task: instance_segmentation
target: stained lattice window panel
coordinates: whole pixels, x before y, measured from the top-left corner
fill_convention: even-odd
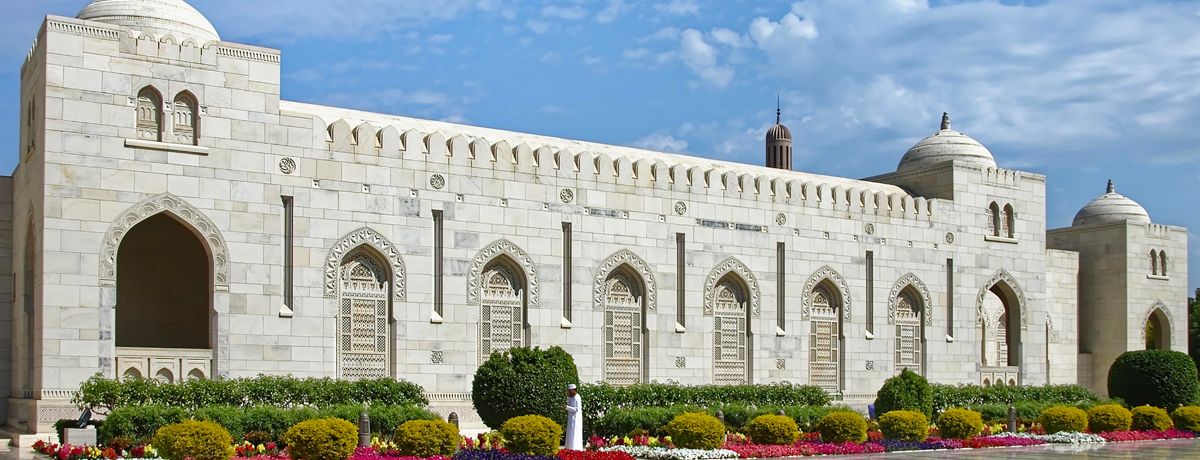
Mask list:
[[[714,317],[714,384],[739,384],[746,383],[747,363],[747,349],[746,318],[742,315],[745,311],[736,307],[726,306],[722,308],[717,308]]]
[[[810,341],[810,383],[831,392],[839,391],[838,373],[840,360],[838,337],[838,324],[836,320],[820,319],[815,319],[811,322]]]
[[[494,269],[484,274],[483,278],[489,282],[483,289],[479,333],[479,362],[484,362],[492,352],[503,352],[515,347],[524,346],[524,323],[523,312],[524,306],[523,291],[516,290],[512,281],[512,275],[501,269]]]
[[[389,376],[389,343],[390,331],[388,313],[388,286],[386,271],[370,258],[360,254],[349,259],[341,270],[338,326],[339,348],[339,374],[344,378],[353,380]]]
[[[896,370],[898,372],[905,368],[917,373],[921,373],[921,355],[919,331],[919,324],[898,324],[896,328],[896,348],[895,352]]]
[[[604,369],[605,381],[615,385],[627,385],[641,382],[643,363],[642,323],[640,301],[632,296],[630,288],[621,280],[614,279],[609,282],[605,308],[605,356]]]

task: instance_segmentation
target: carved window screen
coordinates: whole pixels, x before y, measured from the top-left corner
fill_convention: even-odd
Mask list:
[[[173,107],[173,132],[176,142],[183,144],[196,145],[199,136],[198,111],[198,105],[194,97],[185,92],[176,96]]]
[[[615,274],[607,281],[605,295],[605,318],[604,341],[605,352],[604,373],[606,382],[616,385],[625,385],[640,383],[642,379],[644,344],[641,291],[635,283],[627,277]]]
[[[339,374],[342,378],[350,380],[385,377],[389,375],[389,319],[388,314],[389,284],[387,271],[370,256],[360,253],[350,257],[343,265],[340,274],[340,290],[338,323],[339,351]]]
[[[150,87],[145,87],[138,94],[136,105],[137,121],[136,127],[139,139],[158,141],[162,141],[162,121],[163,103],[162,98],[156,90]]]
[[[731,282],[723,282],[717,286],[714,297],[714,383],[720,385],[728,385],[743,384],[747,382],[748,357],[747,342],[747,312],[746,297],[739,286]]]
[[[518,289],[517,277],[501,266],[496,266],[484,272],[481,297],[482,301],[479,329],[479,363],[483,362],[494,352],[501,352],[524,345],[524,289]]]
[[[1008,323],[1008,312],[1006,308],[1002,312],[997,322],[997,332],[995,337],[997,354],[995,362],[997,366],[1008,366],[1008,359],[1009,355],[1008,348],[1008,333],[1007,329]]]
[[[812,293],[810,331],[810,360],[809,364],[810,378],[810,384],[815,385],[829,392],[839,392],[839,365],[840,357],[839,342],[840,334],[838,320],[838,312],[834,307],[833,297],[823,288],[819,288]]]
[[[897,373],[906,368],[921,375],[922,350],[921,335],[922,317],[920,304],[910,292],[905,291],[900,294],[897,301],[896,315],[895,360],[895,369]]]

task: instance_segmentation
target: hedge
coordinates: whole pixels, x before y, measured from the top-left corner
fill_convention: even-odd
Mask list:
[[[157,429],[163,426],[189,419],[215,422],[226,428],[235,439],[240,441],[247,433],[258,432],[264,434],[271,440],[279,441],[290,427],[302,421],[323,418],[337,418],[357,424],[362,405],[349,404],[315,409],[306,407],[294,408],[284,408],[272,406],[257,406],[246,408],[230,406],[213,406],[201,408],[190,412],[179,408],[155,405],[121,407],[113,411],[99,428],[98,435],[103,444],[115,438],[125,438],[135,441],[143,441],[153,436]],[[403,423],[410,420],[440,420],[437,414],[417,406],[371,406],[368,410],[372,432],[389,436]]]
[[[831,402],[829,395],[819,387],[786,383],[733,385],[708,385],[690,386],[668,383],[653,383],[637,384],[619,387],[604,383],[580,385],[579,392],[584,403],[585,430],[611,410],[653,407],[694,406],[704,408],[729,405],[763,406],[827,406]]]
[[[1113,363],[1108,371],[1107,386],[1110,395],[1124,399],[1131,406],[1149,405],[1171,410],[1179,406],[1200,403],[1200,382],[1194,361],[1187,355],[1181,352],[1160,350],[1141,350],[1122,353]]]
[[[1086,405],[1090,407],[1101,400],[1087,388],[1077,385],[1012,386],[1008,385],[997,385],[986,387],[975,385],[959,385],[933,384],[933,412],[938,413],[953,407],[969,407],[977,410],[985,405],[1002,404],[1005,408],[1005,419],[1008,405],[1030,402],[1037,402],[1049,405],[1062,404],[1079,406]],[[986,420],[988,414],[984,413]]]
[[[731,431],[740,431],[752,420],[763,415],[775,415],[781,410],[796,422],[801,431],[814,431],[817,422],[827,414],[840,411],[854,411],[850,408],[839,406],[766,406],[722,405],[706,408],[684,405],[664,407],[649,407],[622,409],[613,409],[591,424],[591,433],[607,437],[612,436],[625,436],[636,431],[644,431],[651,436],[660,436],[666,434],[663,428],[675,417],[684,413],[702,411],[714,416],[721,411],[727,428]]]
[[[106,414],[117,408],[128,406],[159,405],[178,407],[191,411],[202,407],[215,406],[247,407],[261,405],[284,407],[314,406],[321,407],[348,404],[393,405],[428,405],[421,387],[415,383],[387,378],[348,381],[325,378],[299,378],[284,376],[260,376],[252,378],[205,380],[187,380],[174,383],[164,383],[151,379],[130,379],[119,381],[105,378],[98,374],[82,383],[72,402],[81,408],[90,408],[100,414]]]

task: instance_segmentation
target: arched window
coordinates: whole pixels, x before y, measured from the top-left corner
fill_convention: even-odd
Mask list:
[[[895,370],[898,372],[906,368],[918,374],[922,374],[923,350],[923,340],[924,306],[919,296],[910,285],[902,291],[897,298],[895,318]]]
[[[390,375],[390,312],[389,303],[391,286],[389,270],[370,251],[363,249],[350,253],[343,261],[339,275],[340,291],[338,320],[339,360],[339,378],[353,380],[386,377]]]
[[[713,311],[714,315],[714,363],[713,368],[715,384],[722,385],[744,384],[748,382],[750,351],[748,344],[749,335],[748,306],[748,290],[743,280],[734,273],[729,273],[719,280],[714,291]]]
[[[841,324],[840,306],[842,302],[835,289],[825,280],[810,292],[810,353],[809,366],[810,384],[818,386],[829,392],[840,392]]]
[[[1164,276],[1168,276],[1167,263],[1167,257],[1164,251],[1159,250],[1159,269],[1160,275]]]
[[[163,121],[162,117],[163,109],[163,99],[159,92],[151,86],[147,86],[140,90],[138,94],[136,107],[137,115],[137,132],[140,139],[156,141],[162,142]]]
[[[173,111],[173,133],[175,137],[175,142],[183,144],[198,145],[199,135],[199,117],[198,104],[195,98],[191,93],[185,91],[180,93],[175,97]]]
[[[1151,249],[1150,254],[1150,260],[1152,268],[1152,275],[1159,275],[1159,256],[1157,251]]]
[[[641,278],[626,265],[622,265],[609,274],[605,285],[604,302],[604,381],[616,385],[628,385],[645,381],[647,351],[644,289]]]
[[[524,274],[513,261],[506,256],[502,255],[492,260],[485,266],[481,276],[481,306],[479,328],[479,363],[485,362],[493,352],[504,352],[512,348],[528,345],[528,337],[526,329],[526,284]]]
[[[1002,234],[1009,238],[1015,238],[1015,213],[1011,204],[1006,204],[1004,208],[1004,221],[1003,219],[1004,231]]]
[[[992,232],[993,236],[1001,236],[1001,225],[1000,207],[996,202],[992,202],[988,209],[989,223],[989,230]]]
[[[981,297],[982,301],[980,313],[987,317],[983,322],[985,327],[982,343],[984,366],[1019,366],[1021,361],[1021,342],[1022,330],[1020,326],[1022,315],[1020,310],[1023,306],[1018,299],[1022,298],[1013,287],[1003,280],[991,286]]]
[[[1145,323],[1143,332],[1145,345],[1145,349],[1150,350],[1170,350],[1170,332],[1169,322],[1166,316],[1161,309],[1155,308],[1152,313],[1148,316]]]

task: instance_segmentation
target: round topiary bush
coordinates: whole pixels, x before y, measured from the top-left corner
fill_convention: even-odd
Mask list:
[[[1134,430],[1144,430],[1163,431],[1171,428],[1173,423],[1168,413],[1164,410],[1153,406],[1145,405],[1133,408],[1131,412],[1131,428]]]
[[[578,371],[571,355],[558,346],[546,349],[521,347],[513,348],[504,353],[495,352],[476,370],[472,384],[472,397],[474,405],[483,422],[492,429],[497,429],[512,417],[534,414],[548,417],[561,426],[566,424],[565,393],[566,384],[578,383]]]
[[[724,424],[716,418],[707,414],[698,412],[689,412],[677,416],[668,423],[664,428],[676,446],[681,448],[702,449],[710,450],[719,448],[724,442],[726,433]]]
[[[182,422],[164,426],[158,429],[153,438],[152,443],[162,458],[169,460],[228,460],[234,453],[231,434],[215,422],[187,420]]]
[[[1188,355],[1181,352],[1161,350],[1142,350],[1126,352],[1119,356],[1110,367],[1108,375],[1108,392],[1111,397],[1123,399],[1130,406],[1150,405],[1167,409],[1200,402],[1200,380],[1195,363]]]
[[[894,410],[886,413],[878,419],[879,428],[886,439],[892,440],[918,442],[924,441],[928,438],[929,428],[928,420],[924,414],[918,411],[902,410]]]
[[[1093,433],[1097,433],[1119,431],[1128,431],[1132,423],[1132,413],[1119,404],[1105,404],[1095,406],[1087,411],[1088,426],[1088,430]]]
[[[924,377],[905,368],[900,374],[887,379],[877,394],[877,398],[874,403],[876,414],[885,414],[893,411],[902,410],[918,411],[928,417],[932,414],[933,406],[933,395],[932,388]]]
[[[983,423],[981,414],[975,411],[959,408],[953,408],[945,410],[938,418],[937,425],[940,436],[947,439],[956,439],[965,440],[973,438],[981,433],[983,429]]]
[[[845,411],[843,412],[833,412],[826,415],[817,422],[817,429],[823,442],[832,442],[836,443],[847,442],[854,442],[858,443],[865,442],[867,438],[867,422],[860,413]]]
[[[439,419],[440,420],[411,420],[404,423],[396,430],[394,441],[400,453],[406,456],[420,457],[449,456],[454,454],[460,442],[461,438],[458,427]]]
[[[1067,406],[1053,406],[1044,410],[1039,416],[1038,421],[1042,426],[1046,434],[1053,434],[1059,432],[1084,432],[1088,425],[1088,414],[1084,411],[1075,407]]]
[[[1200,432],[1200,407],[1196,406],[1185,406],[1175,409],[1170,416],[1176,429],[1195,432]]]
[[[746,435],[756,444],[769,445],[792,445],[800,435],[796,422],[790,417],[782,415],[760,415],[747,424],[744,429]]]
[[[286,445],[289,458],[296,460],[344,460],[352,454],[357,444],[358,431],[356,426],[348,421],[336,418],[323,418],[304,421],[298,423],[287,430],[283,436],[283,440]]]
[[[503,439],[505,448],[512,452],[517,453],[536,455],[556,455],[563,432],[561,426],[549,418],[539,415],[524,415],[511,418],[502,425],[500,432]]]

